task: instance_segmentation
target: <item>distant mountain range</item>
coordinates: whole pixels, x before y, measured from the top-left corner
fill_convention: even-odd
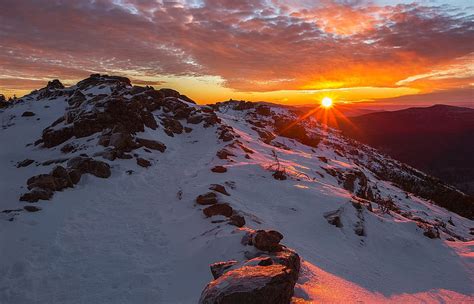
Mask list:
[[[348,121],[338,121],[339,127],[345,135],[368,144],[399,160],[431,174],[451,184],[468,193],[474,193],[474,109],[444,105],[436,105],[423,108],[418,107],[395,111],[389,111],[367,114],[354,117],[350,117]]]

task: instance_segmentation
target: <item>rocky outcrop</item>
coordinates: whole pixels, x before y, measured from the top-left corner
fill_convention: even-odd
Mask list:
[[[199,300],[199,304],[210,303],[277,303],[290,303],[294,292],[294,287],[298,278],[300,269],[300,259],[297,253],[281,245],[278,251],[266,252],[257,252],[246,261],[240,262],[233,260],[215,263],[210,266],[214,279],[204,289]],[[270,230],[270,231],[261,230],[259,231],[251,231],[245,238],[255,245],[255,239],[256,235],[259,243],[261,238],[275,238],[278,243],[282,236],[279,232]]]
[[[286,267],[282,265],[271,265],[267,266],[246,266],[230,271],[208,284],[202,293],[199,304],[215,304],[219,303],[234,304],[239,304],[243,303],[250,304],[285,304],[290,303],[293,293],[295,283],[292,279],[291,275],[286,271]]]
[[[102,178],[108,178],[111,174],[110,166],[107,163],[95,160],[91,158],[78,156],[69,160],[67,164],[67,169],[61,166],[56,166],[49,174],[40,174],[32,177],[27,180],[27,186],[30,192],[24,194],[20,197],[20,201],[36,202],[39,200],[49,200],[53,195],[54,191],[61,191],[66,188],[71,188],[80,181],[81,175],[87,173]]]

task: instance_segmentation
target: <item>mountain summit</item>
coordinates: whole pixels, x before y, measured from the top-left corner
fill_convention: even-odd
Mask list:
[[[346,137],[295,108],[241,101],[231,101],[201,106],[175,90],[133,86],[128,78],[95,74],[71,87],[64,87],[58,79],[12,103],[2,104],[0,139],[0,183],[2,198],[0,205],[0,236],[3,245],[0,254],[0,303],[228,303],[397,302],[443,301],[470,302],[474,291],[472,258],[474,203],[473,198],[431,176],[381,154],[373,148]]]

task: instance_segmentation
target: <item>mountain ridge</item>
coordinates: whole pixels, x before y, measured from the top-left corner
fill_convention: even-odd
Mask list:
[[[295,301],[371,301],[384,302],[443,299],[469,300],[472,295],[472,265],[468,254],[472,243],[472,221],[420,197],[435,189],[460,202],[464,194],[419,171],[383,155],[370,147],[344,137],[337,130],[329,129],[312,117],[301,119],[301,113],[290,108],[235,101],[203,106],[197,105],[176,91],[134,86],[128,81],[104,75],[93,75],[86,81],[65,89],[56,82],[21,99],[2,111],[1,141],[11,143],[0,152],[4,200],[0,208],[0,237],[7,246],[1,254],[1,301],[18,303],[32,301],[73,303],[79,299],[94,303],[113,302],[212,302],[221,297],[235,297],[238,284],[244,283],[246,296],[268,298],[276,283],[283,303],[290,297]],[[24,212],[18,206],[21,195],[42,190],[49,198],[26,204]],[[259,282],[262,293],[251,287],[255,279]],[[39,276],[53,285],[38,283]],[[19,281],[31,287],[25,291]],[[413,187],[408,192],[399,187]]]

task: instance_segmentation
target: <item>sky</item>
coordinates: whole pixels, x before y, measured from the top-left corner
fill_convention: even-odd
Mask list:
[[[48,80],[58,78],[69,86],[93,73],[104,73],[129,77],[134,84],[173,88],[201,103],[207,103],[235,99],[293,104],[312,104],[326,95],[341,103],[361,103],[369,105],[418,104],[474,104],[474,5],[467,1],[407,1],[321,0],[183,0],[179,1],[153,0],[0,0],[0,94],[21,96],[45,85]]]

